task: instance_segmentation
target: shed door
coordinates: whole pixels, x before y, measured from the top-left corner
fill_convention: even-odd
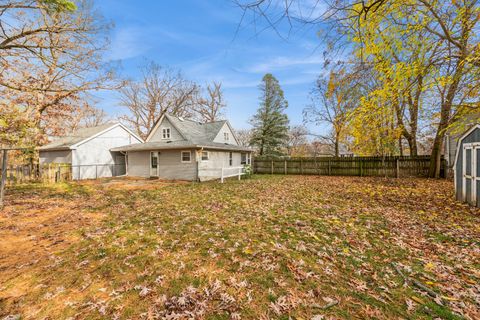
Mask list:
[[[474,171],[474,177],[473,182],[474,186],[473,195],[473,203],[478,207],[480,207],[480,198],[479,194],[480,190],[480,146],[476,145],[478,146],[475,146],[473,150],[474,150],[473,164],[472,164]]]
[[[472,154],[473,152],[472,147],[468,146],[464,146],[463,155],[463,192],[463,201],[465,201],[471,203],[472,197],[472,174],[473,176],[472,167]]]

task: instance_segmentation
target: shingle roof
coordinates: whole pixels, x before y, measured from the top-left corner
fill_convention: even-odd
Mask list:
[[[73,133],[69,135],[59,138],[46,145],[40,147],[39,150],[65,150],[78,143],[105,130],[118,124],[116,123],[108,123],[99,126],[79,129]]]
[[[169,121],[180,133],[186,140],[174,141],[155,141],[124,146],[111,149],[111,151],[142,151],[168,149],[195,148],[200,148],[221,150],[242,151],[250,151],[252,149],[232,144],[218,143],[213,141],[227,121],[224,120],[206,123],[202,123],[186,119],[179,118],[166,114],[164,115]]]
[[[186,149],[198,149],[202,148],[207,149],[221,150],[242,151],[251,151],[251,149],[245,147],[234,145],[213,142],[200,144],[190,142],[185,140],[175,141],[168,142],[158,141],[134,144],[113,148],[109,151],[147,151],[151,150]]]

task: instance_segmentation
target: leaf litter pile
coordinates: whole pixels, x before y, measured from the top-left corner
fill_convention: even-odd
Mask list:
[[[451,181],[436,180],[339,177],[266,176],[224,183],[170,184],[144,188],[121,187],[98,183],[76,183],[52,186],[30,186],[8,190],[7,207],[0,215],[0,318],[23,319],[391,319],[480,319],[480,210],[454,201]]]

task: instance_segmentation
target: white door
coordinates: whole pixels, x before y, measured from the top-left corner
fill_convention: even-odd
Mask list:
[[[473,174],[472,183],[473,184],[472,189],[472,204],[476,206],[479,206],[480,202],[480,197],[478,197],[478,191],[480,188],[480,161],[479,163],[480,157],[480,145],[476,144],[473,148],[472,167]]]
[[[158,171],[158,167],[159,153],[154,151],[153,150],[150,154],[150,176],[154,177],[158,177],[159,176]]]
[[[476,204],[476,195],[477,179],[476,175],[477,167],[476,162],[477,154],[480,149],[469,144],[465,144],[463,148],[463,170],[462,189],[463,201],[467,202],[474,205]]]

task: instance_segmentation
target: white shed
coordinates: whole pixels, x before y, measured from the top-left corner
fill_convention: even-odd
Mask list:
[[[123,125],[119,123],[109,123],[99,126],[80,129],[70,135],[59,138],[46,145],[39,148],[39,163],[42,164],[54,163],[71,165],[72,169],[72,177],[74,180],[85,179],[90,179],[123,175],[126,173],[126,165],[125,154],[120,152],[111,152],[110,149],[121,146],[139,143],[144,141]]]

